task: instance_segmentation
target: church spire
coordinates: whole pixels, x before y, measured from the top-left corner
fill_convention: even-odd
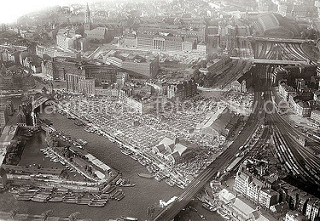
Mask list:
[[[87,30],[91,30],[91,15],[88,3],[87,2],[87,6],[85,14],[85,20],[84,29]]]
[[[87,23],[91,23],[91,18],[90,11],[88,3],[87,2],[87,6],[85,16],[85,21],[86,25]]]

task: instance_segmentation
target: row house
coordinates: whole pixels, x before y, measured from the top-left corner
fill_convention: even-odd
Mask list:
[[[305,216],[306,215],[308,219],[312,221],[319,220],[320,216],[320,200],[317,198],[312,198],[308,201],[307,205],[306,210]]]
[[[294,88],[284,83],[281,83],[279,86],[279,94],[283,97],[285,101],[289,101],[289,95],[294,96],[292,97],[296,96],[296,92]]]
[[[253,201],[254,202],[259,204],[267,208],[270,208],[270,206],[275,205],[279,200],[279,194],[275,191],[271,190],[271,186],[268,182],[262,181],[258,179],[252,174],[250,172],[246,171],[244,166],[240,166],[240,167],[236,175],[235,182],[233,189],[237,192]]]

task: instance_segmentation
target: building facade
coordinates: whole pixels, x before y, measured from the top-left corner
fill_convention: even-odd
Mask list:
[[[163,90],[168,99],[171,99],[176,98],[182,100],[195,96],[197,93],[197,85],[194,80],[185,80],[187,81],[177,82],[168,82],[164,84],[163,85]]]
[[[253,175],[249,173],[251,172],[246,171],[244,166],[240,166],[240,167],[236,175],[235,182],[233,188],[235,191],[246,197],[252,201],[259,204],[264,207],[269,208],[273,205],[275,205],[279,200],[279,193],[276,192],[271,189],[271,185],[268,183],[264,181],[258,179]]]
[[[81,79],[79,82],[79,92],[87,96],[94,96],[95,94],[95,79]]]

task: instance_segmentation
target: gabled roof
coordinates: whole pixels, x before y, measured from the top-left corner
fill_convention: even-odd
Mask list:
[[[96,29],[86,31],[87,35],[89,32],[90,34],[99,35],[105,35],[107,28],[94,28]]]
[[[160,143],[160,144],[164,144],[166,146],[171,146],[169,145],[173,144],[173,140],[170,139],[166,137],[164,138],[163,139]]]
[[[174,149],[174,153],[178,152],[180,156],[188,149],[187,147],[179,143],[175,145]]]
[[[160,153],[164,153],[166,150],[166,148],[164,144],[161,144],[157,146],[157,150],[158,149]]]
[[[170,155],[175,159],[175,161],[176,163],[179,159],[180,161],[181,156],[178,152],[175,152]]]
[[[159,146],[161,146],[161,148],[166,148],[164,149],[170,153],[178,153],[180,157],[187,149],[189,148],[180,143],[175,144],[175,141],[166,137],[161,141],[160,142],[158,146],[157,146],[159,150]]]
[[[225,111],[225,113],[220,114],[216,120],[212,123],[211,127],[216,131],[219,133],[223,133],[222,132],[226,127],[229,122],[230,122],[231,118],[232,120],[233,114],[229,112],[231,111]]]

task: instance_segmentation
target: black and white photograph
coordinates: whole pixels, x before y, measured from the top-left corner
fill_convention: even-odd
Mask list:
[[[0,221],[277,221],[320,221],[320,0],[43,0],[1,0],[0,5]]]

